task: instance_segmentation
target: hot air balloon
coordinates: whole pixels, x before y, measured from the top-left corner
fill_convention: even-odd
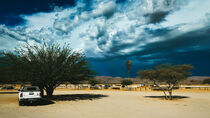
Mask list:
[[[132,62],[128,60],[126,63],[127,71],[127,76],[129,79],[130,75],[130,69],[132,65]]]

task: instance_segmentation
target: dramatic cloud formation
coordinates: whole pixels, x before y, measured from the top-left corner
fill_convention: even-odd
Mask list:
[[[126,71],[125,64],[126,60],[130,60],[135,64],[132,68],[132,74],[134,77],[137,70],[152,67],[157,64],[162,63],[182,64],[186,63],[194,65],[197,70],[195,70],[194,74],[201,75],[210,75],[210,73],[206,70],[208,62],[210,58],[210,6],[209,8],[210,1],[206,0],[201,1],[195,0],[93,0],[81,0],[76,2],[73,6],[68,7],[54,6],[53,10],[49,12],[40,12],[29,15],[19,15],[24,20],[24,24],[11,27],[2,24],[0,27],[0,50],[12,50],[16,47],[20,46],[25,43],[36,44],[42,43],[42,39],[44,39],[49,43],[57,42],[62,45],[65,43],[70,43],[75,50],[84,51],[96,70],[102,75],[125,76]]]

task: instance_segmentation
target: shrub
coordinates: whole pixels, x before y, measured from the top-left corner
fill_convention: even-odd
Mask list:
[[[121,83],[123,86],[132,85],[134,83],[130,80],[123,80]]]
[[[210,78],[206,79],[203,81],[203,84],[210,84]]]

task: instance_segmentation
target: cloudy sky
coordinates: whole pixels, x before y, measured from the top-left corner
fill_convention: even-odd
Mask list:
[[[192,64],[195,68],[192,75],[210,76],[210,6],[210,0],[124,0],[0,0],[0,51],[14,51],[15,47],[19,47],[27,43],[33,45],[43,43],[42,39],[44,39],[50,44],[55,42],[61,44],[70,43],[72,48],[76,50],[85,52],[93,67],[98,73],[98,75],[117,76],[126,77],[126,68],[125,63],[128,59],[133,62],[133,66],[131,68],[131,75],[135,78],[137,70],[151,68],[160,63],[183,64]]]

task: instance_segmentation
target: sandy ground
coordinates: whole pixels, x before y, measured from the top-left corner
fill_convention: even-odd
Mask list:
[[[164,94],[161,92],[150,92],[128,91],[112,91],[94,90],[90,91],[74,90],[70,91],[62,90],[58,90],[54,93],[58,95],[70,95],[71,100],[67,101],[55,101],[54,100],[55,104],[44,105],[30,106],[18,106],[18,97],[17,93],[0,93],[0,118],[210,118],[210,92],[175,92],[174,94],[176,95],[188,97],[188,98],[179,99],[171,101],[163,100],[159,98],[155,98],[147,97],[145,96],[160,96]],[[74,96],[71,94],[78,94]],[[90,99],[85,99],[87,97]]]

